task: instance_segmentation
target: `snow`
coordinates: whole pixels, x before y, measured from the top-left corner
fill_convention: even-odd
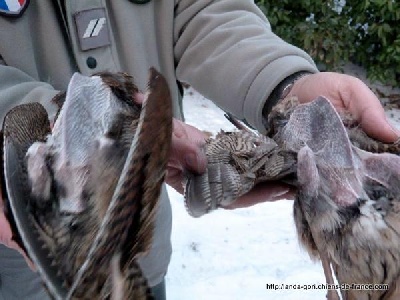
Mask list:
[[[291,289],[273,290],[265,288],[267,284],[304,284],[309,285],[326,283],[322,268],[319,262],[312,262],[307,253],[299,246],[292,216],[292,201],[286,200],[260,204],[249,208],[233,210],[218,210],[197,219],[190,217],[184,208],[183,197],[172,189],[169,189],[173,214],[173,229],[172,236],[173,252],[172,259],[166,279],[168,299],[214,300],[233,299],[303,299],[325,299],[326,290],[310,289]],[[223,112],[211,102],[189,88],[184,101],[184,107],[186,122],[199,128],[215,134],[221,129],[232,131],[233,127],[223,116]]]

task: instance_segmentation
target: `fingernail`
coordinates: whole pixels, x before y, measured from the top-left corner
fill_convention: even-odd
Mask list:
[[[389,118],[386,118],[387,122],[392,130],[392,131],[396,136],[397,138],[397,142],[400,138],[400,130],[395,126],[394,121]]]
[[[398,138],[400,138],[400,130],[393,125],[389,123],[392,128],[393,132],[397,135]]]
[[[142,104],[144,102],[145,98],[144,94],[140,92],[136,92],[135,94],[134,92],[134,101],[139,104]]]
[[[273,201],[286,199],[290,199],[293,198],[294,194],[294,192],[292,188],[287,188],[275,193],[271,198],[273,199]]]

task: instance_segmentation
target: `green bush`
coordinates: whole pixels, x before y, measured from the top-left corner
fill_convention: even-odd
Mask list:
[[[315,60],[322,70],[336,70],[344,63],[351,61],[355,62],[366,68],[370,79],[377,80],[395,85],[400,73],[400,28],[397,24],[400,19],[400,5],[394,0],[350,0],[342,1],[342,5],[338,5],[339,0],[301,0],[297,1],[283,0],[279,1],[255,0],[258,5],[268,18],[275,33],[287,41],[307,51]]]
[[[344,9],[345,16],[348,16],[350,26],[355,27],[358,34],[357,45],[358,50],[354,57],[355,61],[366,68],[371,79],[387,82],[394,84],[400,80],[400,29],[399,25],[400,19],[400,4],[395,0],[366,0],[362,1],[356,0],[347,0]]]

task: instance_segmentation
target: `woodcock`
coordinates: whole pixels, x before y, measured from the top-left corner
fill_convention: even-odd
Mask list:
[[[37,103],[18,106],[8,113],[3,123],[3,198],[7,199],[10,210],[8,216],[16,234],[15,238],[26,251],[38,269],[51,295],[59,299],[151,299],[150,291],[136,259],[148,250],[151,243],[155,214],[171,141],[172,119],[171,100],[165,78],[151,69],[147,99],[142,107],[133,101],[137,90],[130,77],[124,74],[102,74],[88,78],[77,74],[71,80],[62,108],[52,130],[45,109]],[[397,286],[400,270],[400,158],[392,153],[400,153],[398,144],[383,144],[369,138],[351,117],[338,114],[327,99],[321,97],[308,104],[298,104],[295,98],[285,99],[275,106],[269,117],[268,136],[262,136],[246,129],[236,132],[221,132],[216,138],[207,140],[206,151],[209,162],[206,173],[200,176],[188,175],[185,192],[185,204],[190,214],[198,217],[219,207],[230,204],[257,184],[266,181],[281,181],[295,186],[298,190],[294,205],[294,217],[299,239],[313,258],[321,260],[328,284],[334,284],[334,276],[342,286],[341,295],[343,299],[395,299],[399,297]],[[346,289],[354,284],[376,284],[374,289]],[[328,299],[340,298],[334,289],[328,292]],[[387,283],[388,289],[375,287]]]
[[[257,184],[264,181],[283,181],[298,188],[294,203],[294,219],[299,239],[312,258],[321,260],[327,282],[333,289],[328,291],[328,299],[340,299],[334,285],[334,276],[338,282],[342,299],[400,299],[397,283],[400,273],[400,157],[389,152],[400,154],[400,143],[384,144],[369,138],[348,114],[339,115],[327,99],[320,97],[308,104],[299,104],[296,98],[287,98],[276,105],[269,116],[268,136],[262,136],[249,130],[233,132],[222,132],[207,141],[205,150],[210,163],[205,174],[189,176],[186,185],[185,196],[186,207],[192,216],[198,217],[220,207],[230,204]]]
[[[90,77],[75,74],[69,84],[65,99],[52,130],[46,112],[40,104],[35,103],[18,106],[10,111],[5,118],[3,128],[4,150],[4,179],[7,191],[5,195],[11,210],[8,215],[22,241],[16,237],[38,269],[51,295],[59,299],[152,299],[150,290],[137,262],[138,257],[148,251],[152,241],[154,219],[169,152],[172,130],[172,106],[168,87],[164,77],[151,68],[146,100],[142,106],[133,101],[138,90],[129,75],[106,73]]]

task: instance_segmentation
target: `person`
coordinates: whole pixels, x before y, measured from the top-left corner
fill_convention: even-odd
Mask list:
[[[291,88],[288,94],[297,96],[301,102],[311,101],[321,94],[329,98],[337,109],[350,111],[359,121],[369,135],[386,142],[394,142],[400,135],[387,121],[379,101],[363,82],[356,78],[338,73],[319,72],[311,58],[303,51],[283,41],[272,32],[268,21],[252,0],[122,0],[114,1],[92,0],[79,1],[49,0],[38,1],[14,0],[0,0],[0,120],[15,105],[28,102],[40,102],[45,106],[50,118],[54,117],[57,107],[51,100],[60,91],[65,90],[73,73],[78,72],[89,75],[102,71],[123,71],[133,75],[140,89],[145,89],[149,66],[154,66],[166,77],[174,100],[174,111],[175,115],[171,155],[166,182],[182,193],[182,176],[185,171],[203,173],[208,162],[201,147],[205,137],[199,130],[182,122],[181,91],[179,82],[185,82],[238,118],[243,120],[261,132],[265,132],[264,120],[272,107]],[[14,249],[19,248],[10,240],[11,232],[4,214],[0,214],[0,240],[5,245],[0,248],[0,294],[2,299],[45,299],[44,293],[35,274],[22,264],[23,258]],[[164,277],[167,271],[171,253],[171,210],[166,190],[164,186],[157,216],[154,242],[150,253],[139,262],[157,299],[165,299]],[[258,202],[276,200],[286,197],[290,191],[286,185],[263,185],[255,188],[236,202],[231,208],[248,206]]]

